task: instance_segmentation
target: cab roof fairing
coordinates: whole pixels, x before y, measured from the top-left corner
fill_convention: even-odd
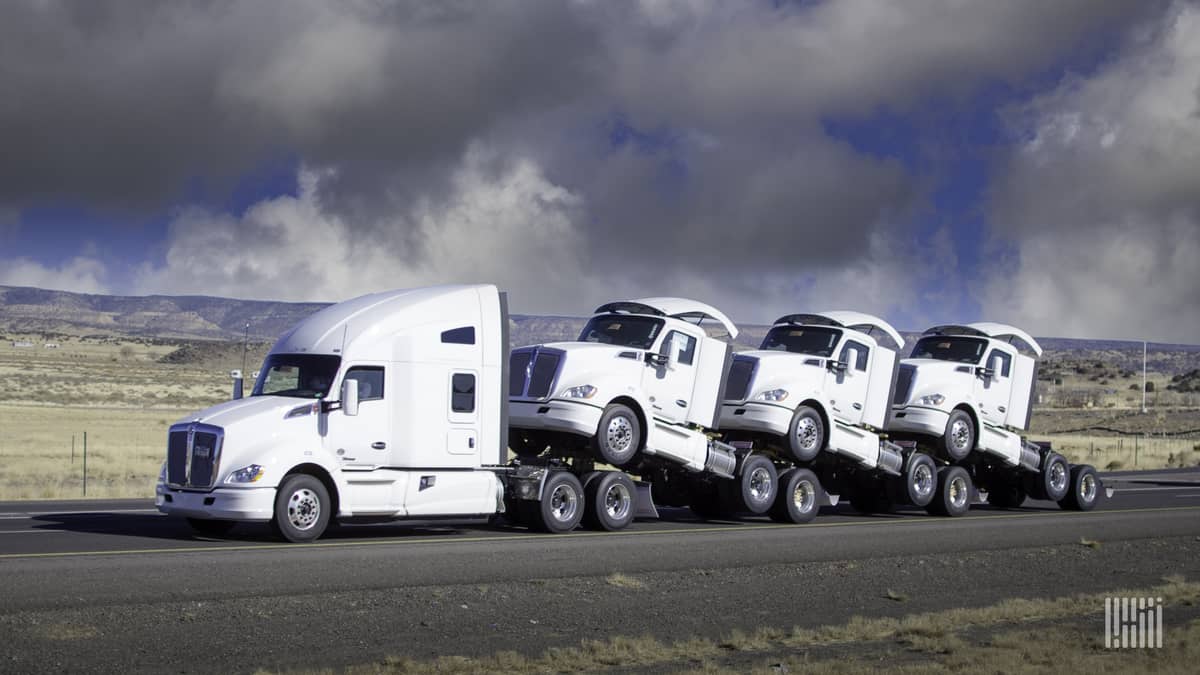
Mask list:
[[[871,329],[878,329],[892,339],[898,349],[904,348],[904,337],[889,323],[876,316],[856,311],[835,310],[831,311],[785,315],[776,320],[773,325],[787,324],[806,325],[823,325],[847,328],[870,334]]]
[[[633,300],[612,302],[602,305],[595,310],[594,314],[623,313],[667,317],[683,320],[693,320],[697,323],[705,319],[711,319],[720,323],[733,340],[740,333],[736,326],[725,314],[708,304],[684,298],[670,297],[653,297]]]
[[[935,326],[924,331],[923,335],[963,335],[1001,339],[1008,338],[1011,344],[1013,337],[1025,343],[1038,356],[1042,356],[1043,350],[1034,338],[1025,331],[1009,325],[991,322],[978,322],[964,325],[955,325],[951,324]]]

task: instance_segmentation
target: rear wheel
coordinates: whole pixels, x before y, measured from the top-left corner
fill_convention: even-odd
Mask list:
[[[824,426],[821,418],[816,410],[808,406],[799,406],[796,411],[791,422],[789,432],[789,448],[792,458],[798,462],[805,463],[813,460],[824,446],[825,434]]]
[[[277,492],[274,508],[273,527],[280,536],[288,541],[298,543],[314,541],[323,534],[330,519],[332,503],[327,490],[322,482],[314,476],[303,474],[294,474],[285,478]]]
[[[1057,453],[1047,453],[1038,477],[1039,497],[1052,501],[1058,502],[1067,496],[1071,488],[1071,474],[1069,465],[1064,456]]]
[[[919,507],[924,507],[932,501],[936,493],[937,475],[937,468],[933,458],[923,452],[914,452],[907,458],[903,474],[889,480],[889,496],[894,503],[903,504],[909,504]]]
[[[789,522],[799,524],[809,522],[815,518],[819,510],[818,497],[820,490],[819,480],[811,470],[800,468],[793,468],[787,470],[778,477],[779,489],[770,510],[771,519],[778,522]]]
[[[636,510],[636,487],[632,479],[624,472],[601,472],[585,486],[586,508],[583,519],[589,528],[611,531],[622,530],[633,521]]]
[[[957,409],[951,412],[942,441],[942,448],[950,461],[957,462],[966,458],[974,448],[975,442],[975,432],[974,425],[970,416],[967,412],[961,409]]]
[[[971,498],[971,480],[967,471],[962,466],[946,466],[939,472],[937,490],[933,500],[925,507],[929,513],[945,516],[961,516],[969,510]]]
[[[641,424],[633,410],[626,405],[615,403],[605,408],[599,423],[596,435],[592,441],[598,459],[619,469],[632,463],[640,447],[642,436]]]
[[[1071,468],[1070,473],[1070,489],[1068,493],[1063,499],[1058,501],[1060,507],[1071,510],[1084,511],[1090,511],[1096,506],[1101,497],[1103,485],[1094,467],[1087,465],[1079,465]]]
[[[760,515],[768,512],[774,502],[778,483],[778,476],[774,465],[767,457],[759,455],[751,455],[743,463],[740,474],[733,479],[723,482],[726,502],[734,511],[745,512],[755,515]]]
[[[584,513],[584,492],[579,480],[573,475],[565,471],[554,471],[546,478],[541,498],[537,503],[537,513],[534,524],[541,530],[552,533],[562,533],[571,531],[578,526]]]
[[[194,518],[188,517],[187,522],[197,534],[208,537],[221,537],[228,533],[236,524],[235,521]]]

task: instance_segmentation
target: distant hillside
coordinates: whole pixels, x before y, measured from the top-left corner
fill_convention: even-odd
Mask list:
[[[56,335],[106,335],[189,340],[241,341],[246,323],[250,323],[249,334],[251,341],[271,342],[292,325],[327,305],[320,303],[297,303],[245,300],[200,296],[106,296],[0,285],[0,333],[22,335],[39,334],[50,340]],[[1078,361],[1098,361],[1121,371],[1141,370],[1143,344],[1131,341],[1037,338],[1046,351],[1047,364],[1072,364]],[[512,344],[519,345],[575,339],[587,319],[572,317],[513,315],[510,327]],[[1149,344],[1149,369],[1170,374],[1183,374],[1200,367],[1200,345]],[[746,325],[735,343],[739,349],[756,348],[769,327],[760,325]],[[189,361],[208,359],[208,353],[179,355]],[[905,332],[906,344],[911,345],[920,333]]]

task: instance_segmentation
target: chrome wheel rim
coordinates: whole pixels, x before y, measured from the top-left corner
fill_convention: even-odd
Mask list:
[[[1081,480],[1079,488],[1079,495],[1082,501],[1086,503],[1094,500],[1097,493],[1097,486],[1095,477],[1090,474],[1086,474]]]
[[[797,437],[799,447],[805,450],[810,450],[817,446],[819,438],[819,431],[817,423],[811,417],[805,417],[800,419],[797,425]]]
[[[606,430],[606,438],[608,445],[612,450],[622,453],[628,450],[632,442],[633,432],[633,427],[630,421],[624,416],[615,416],[609,423]]]
[[[920,497],[925,497],[932,493],[934,486],[934,475],[932,470],[925,462],[917,465],[913,471],[911,480],[914,494]]]
[[[970,427],[968,423],[960,419],[956,419],[951,425],[950,436],[953,447],[957,450],[965,450],[969,449],[970,435]]]
[[[628,489],[623,483],[615,483],[609,487],[604,496],[604,508],[609,517],[615,520],[620,521],[625,519],[631,510],[632,498]]]
[[[552,516],[559,522],[569,522],[574,516],[578,508],[578,498],[574,490],[566,485],[559,485],[552,492],[550,498],[550,511]]]
[[[312,528],[318,521],[321,511],[320,501],[316,493],[306,487],[292,493],[288,501],[288,519],[291,525],[299,530],[307,530]]]
[[[811,482],[806,480],[802,480],[797,482],[792,492],[792,501],[796,510],[800,513],[807,513],[811,511],[815,504],[815,489]]]
[[[756,467],[751,472],[749,478],[749,489],[751,497],[756,501],[764,501],[770,497],[772,485],[772,479],[770,473],[764,467]]]
[[[961,477],[955,477],[950,482],[948,486],[949,500],[952,505],[957,508],[961,508],[967,503],[968,493],[966,481]]]
[[[1053,490],[1058,493],[1066,489],[1067,483],[1067,472],[1063,462],[1059,461],[1052,464],[1049,470],[1050,485]]]

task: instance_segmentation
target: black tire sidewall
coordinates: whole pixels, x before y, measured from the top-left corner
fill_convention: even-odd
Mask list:
[[[605,408],[600,420],[594,440],[597,458],[606,463],[619,468],[631,464],[637,456],[640,449],[644,433],[637,415],[633,410],[624,404],[614,403]],[[618,415],[626,417],[629,421],[633,430],[633,439],[627,452],[622,454],[614,453],[607,445],[606,433],[609,423]]]
[[[960,408],[952,411],[949,416],[943,436],[942,448],[948,460],[956,462],[963,460],[970,455],[977,441],[975,427],[971,416],[966,412]],[[964,451],[960,452],[954,449],[951,438],[950,431],[955,420],[960,417],[965,421],[970,432],[970,441]]]
[[[813,460],[821,451],[825,445],[827,431],[820,415],[815,409],[809,406],[799,406],[794,414],[789,429],[788,446],[789,452],[795,461],[805,463]],[[798,446],[797,429],[801,420],[809,417],[816,423],[820,436],[815,448],[808,450],[802,449]]]
[[[1049,453],[1045,466],[1041,472],[1039,477],[1042,483],[1042,491],[1048,501],[1061,501],[1074,493],[1074,477],[1069,464],[1063,456],[1057,453]],[[1067,478],[1066,485],[1066,489],[1062,495],[1055,495],[1051,492],[1050,475],[1050,468],[1051,464],[1056,462],[1062,464]]]
[[[585,509],[584,519],[590,527],[607,531],[617,531],[625,528],[633,521],[636,511],[636,486],[628,476],[621,472],[595,472],[598,474],[585,483]],[[630,494],[631,501],[629,514],[624,520],[616,520],[607,513],[604,494],[616,483],[623,483]]]
[[[549,533],[564,533],[573,530],[579,525],[586,510],[586,496],[578,479],[572,474],[565,471],[555,471],[549,476],[543,489],[542,499],[537,502],[539,515],[539,528]],[[551,507],[550,497],[557,488],[564,484],[571,486],[575,492],[577,507],[576,513],[570,522],[560,521],[553,517],[550,512]]]
[[[323,534],[331,517],[330,510],[332,503],[325,485],[316,477],[306,474],[296,474],[285,478],[277,491],[274,508],[274,526],[281,536],[289,541],[299,543],[314,541]],[[292,525],[287,516],[287,507],[291,497],[296,491],[305,487],[313,491],[317,498],[320,510],[317,522],[309,530],[301,530]]]
[[[727,486],[734,510],[747,512],[753,515],[762,515],[768,512],[774,502],[779,486],[779,478],[773,463],[763,455],[752,455],[744,461],[741,471]],[[770,472],[772,484],[772,493],[762,500],[755,500],[751,492],[750,477],[756,468],[762,468]]]

